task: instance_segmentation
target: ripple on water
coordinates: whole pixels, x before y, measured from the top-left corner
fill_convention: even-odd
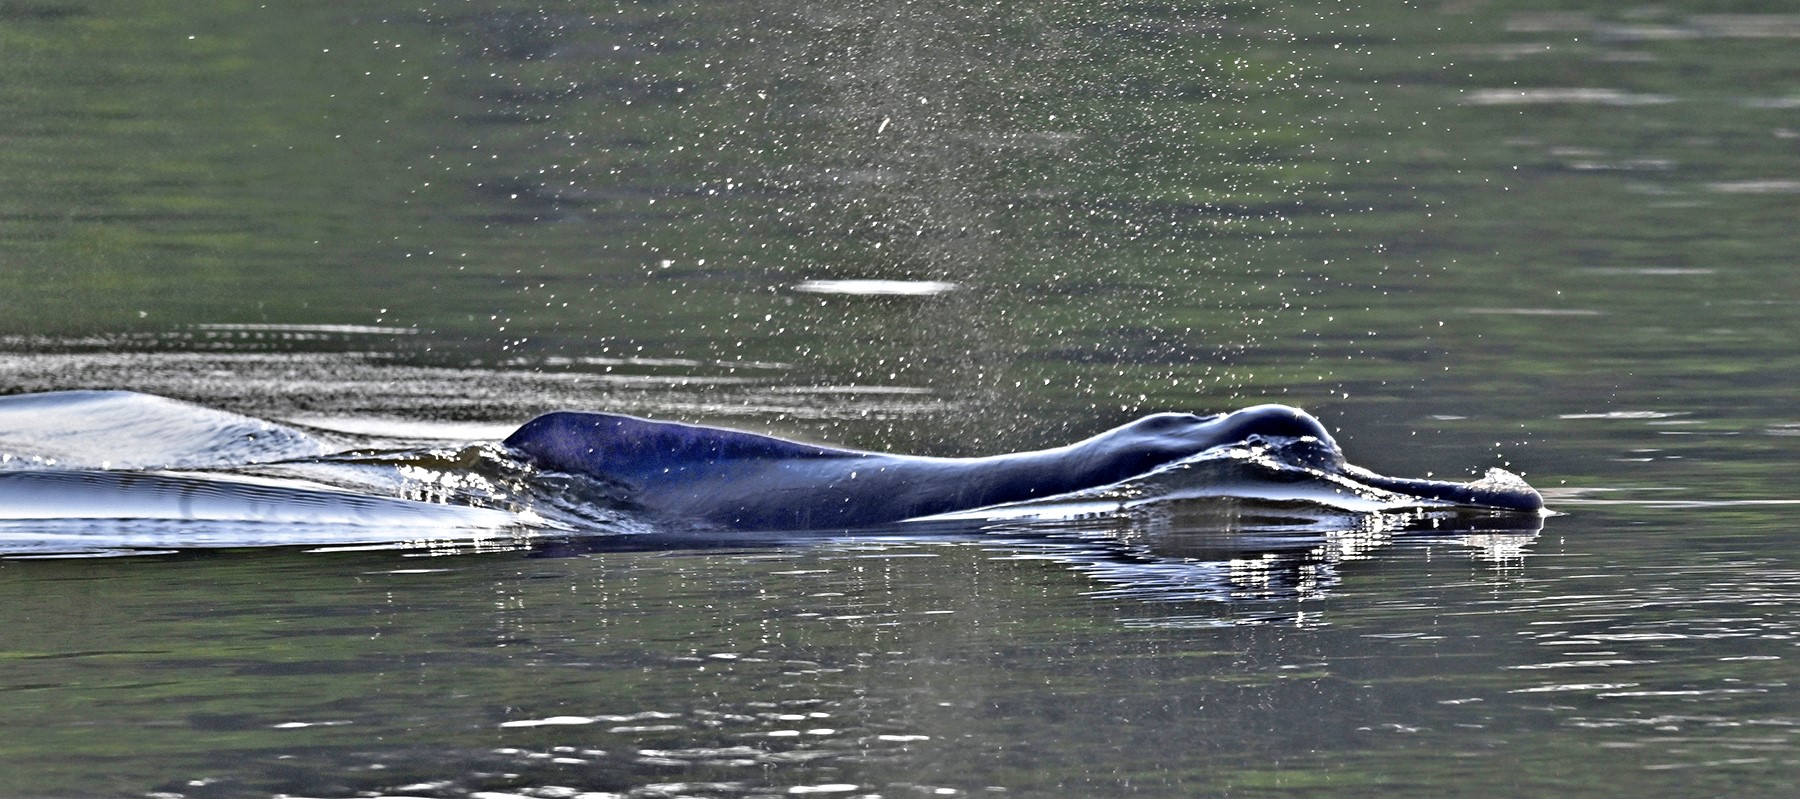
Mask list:
[[[1774,194],[1793,194],[1800,193],[1800,180],[1768,178],[1770,179],[1761,179],[1715,182],[1706,184],[1706,188],[1715,192],[1729,194],[1749,194],[1753,195]]]
[[[932,296],[957,290],[961,287],[956,282],[874,279],[850,280],[808,280],[793,286],[793,290],[806,293],[875,296]]]
[[[130,386],[135,391],[171,397],[229,398],[231,411],[268,419],[323,418],[369,433],[365,420],[406,419],[415,424],[434,421],[515,423],[551,409],[598,408],[642,415],[677,415],[692,419],[759,417],[862,420],[942,411],[947,403],[927,389],[904,386],[818,386],[810,375],[794,375],[792,365],[781,363],[596,357],[520,359],[465,368],[411,364],[398,352],[222,351],[167,351],[124,342],[71,343],[37,342],[34,351],[11,352],[0,339],[0,380],[13,392],[43,392],[98,385]]]
[[[1541,589],[1541,595],[1520,607],[1519,641],[1556,653],[1548,657],[1519,657],[1498,665],[1517,679],[1501,681],[1505,693],[1479,698],[1535,714],[1549,714],[1566,728],[1580,730],[1588,745],[1633,755],[1639,769],[1707,768],[1740,761],[1745,753],[1790,759],[1800,742],[1800,725],[1792,715],[1790,653],[1800,634],[1800,619],[1791,610],[1800,604],[1800,573],[1781,559],[1683,544],[1684,527],[1632,529],[1629,538],[1642,548],[1615,550],[1597,540],[1595,553],[1565,553],[1562,558],[1582,558],[1583,564],[1566,568],[1544,559],[1527,583]],[[1585,528],[1590,539],[1604,524]]]
[[[1508,693],[1517,694],[1559,693],[1572,692],[1589,692],[1620,689],[1635,687],[1638,683],[1562,683],[1536,686],[1509,690]]]
[[[1527,105],[1593,105],[1623,107],[1668,104],[1676,102],[1676,98],[1666,95],[1636,93],[1606,88],[1567,87],[1563,88],[1503,88],[1474,90],[1463,94],[1462,101],[1465,105],[1484,106]]]
[[[754,772],[757,776],[725,783],[686,782],[688,795],[717,795],[769,788],[789,792],[806,786],[782,786],[761,781],[769,768],[799,763],[836,762],[846,764],[892,757],[933,739],[928,735],[880,728],[886,724],[823,727],[793,723],[831,718],[836,714],[818,708],[833,706],[831,701],[803,699],[761,703],[734,709],[707,708],[687,712],[643,711],[629,714],[561,715],[506,720],[498,728],[532,735],[531,741],[550,741],[550,746],[507,746],[493,752],[509,761],[507,767],[535,780],[578,784],[585,766],[606,762],[612,770],[625,765],[668,779],[670,769],[691,769],[696,776],[721,770]],[[616,725],[594,730],[595,725],[622,721],[660,721],[668,723]],[[629,792],[635,797],[650,788],[642,784]],[[861,787],[848,783],[833,783],[858,791]]]
[[[1800,39],[1800,15],[1775,13],[1766,14],[1742,13],[1694,14],[1657,23],[1645,22],[1621,23],[1586,12],[1564,11],[1544,11],[1514,14],[1504,21],[1504,30],[1515,33],[1567,33],[1590,34],[1604,41],[1641,42],[1713,38],[1718,39]]]

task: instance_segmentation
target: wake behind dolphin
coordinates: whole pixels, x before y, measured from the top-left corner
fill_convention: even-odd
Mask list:
[[[500,443],[395,451],[360,448],[353,437],[283,425],[134,392],[84,391],[0,397],[0,552],[52,551],[85,541],[91,547],[255,546],[326,542],[393,542],[656,532],[731,536],[772,532],[931,529],[1071,508],[1102,513],[1168,500],[1223,499],[1325,507],[1353,515],[1413,509],[1538,514],[1543,500],[1522,480],[1499,471],[1474,484],[1389,478],[1350,465],[1319,421],[1297,409],[1270,405],[1219,415],[1156,414],[1060,448],[975,458],[942,458],[840,449],[739,431],[600,413],[556,412],[533,419]]]

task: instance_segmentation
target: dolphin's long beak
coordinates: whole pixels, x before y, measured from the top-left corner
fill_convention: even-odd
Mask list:
[[[1389,477],[1347,464],[1341,469],[1344,476],[1363,485],[1389,492],[1459,505],[1506,511],[1535,513],[1544,510],[1543,497],[1518,476],[1501,469],[1492,469],[1480,480],[1464,483],[1423,479]]]

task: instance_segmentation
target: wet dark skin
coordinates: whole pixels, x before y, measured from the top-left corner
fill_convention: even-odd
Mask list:
[[[1221,446],[1264,440],[1309,439],[1318,443],[1308,465],[1377,488],[1422,499],[1506,511],[1535,512],[1543,507],[1540,495],[1526,487],[1491,488],[1473,484],[1386,477],[1349,465],[1323,425],[1302,410],[1280,405],[1262,405],[1222,415],[1154,414],[1070,445],[1052,449],[973,458],[940,458],[837,449],[745,432],[600,413],[558,412],[533,419],[504,442],[540,469],[586,475],[615,485],[633,502],[654,514],[734,529],[786,530],[862,527],[1061,494],[1112,484]]]

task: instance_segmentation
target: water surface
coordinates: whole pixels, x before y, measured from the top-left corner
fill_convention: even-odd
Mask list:
[[[248,548],[112,558],[0,559],[0,728],[0,788],[7,795],[357,796],[800,795],[1258,796],[1786,795],[1796,766],[1794,497],[1796,378],[1796,19],[1762,4],[1456,3],[1350,12],[1325,4],[1100,7],[1052,2],[973,11],[950,4],[396,4],[370,0],[303,11],[227,2],[169,8],[43,2],[0,6],[7,146],[0,150],[0,392],[122,388],[392,443],[495,440],[536,412],[565,406],[724,424],[849,446],[951,455],[1051,446],[1153,410],[1217,411],[1268,400],[1302,405],[1328,422],[1352,461],[1386,473],[1465,477],[1493,465],[1523,472],[1561,512],[1537,530],[1409,530],[1240,515],[1219,507],[915,536],[844,535],[710,547],[647,539],[637,548],[514,541]]]

